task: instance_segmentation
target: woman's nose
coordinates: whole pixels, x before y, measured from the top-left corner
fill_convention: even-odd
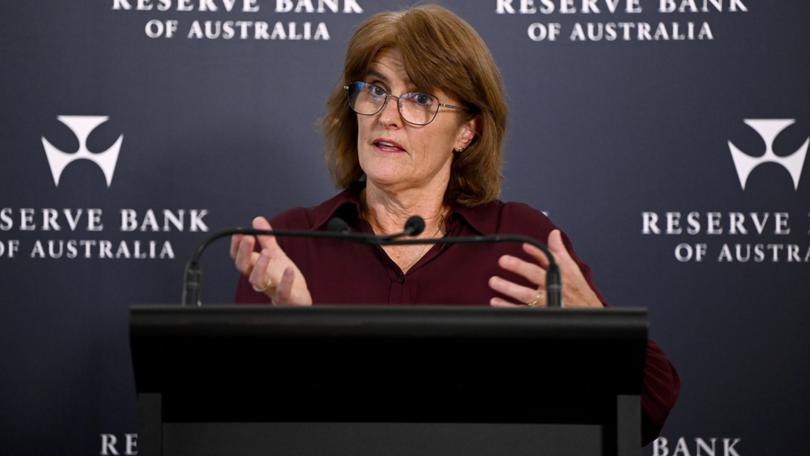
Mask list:
[[[401,127],[403,122],[399,112],[398,103],[398,98],[392,95],[388,95],[386,102],[380,114],[380,121],[387,127]]]

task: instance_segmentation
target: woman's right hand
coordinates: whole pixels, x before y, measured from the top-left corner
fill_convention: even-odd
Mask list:
[[[312,305],[312,299],[304,277],[300,270],[281,248],[273,236],[234,235],[231,239],[230,254],[238,271],[247,277],[255,290],[268,296],[273,304]],[[257,217],[251,222],[254,229],[268,230],[273,229],[265,217]],[[255,245],[257,237],[261,248],[261,252],[255,252]]]

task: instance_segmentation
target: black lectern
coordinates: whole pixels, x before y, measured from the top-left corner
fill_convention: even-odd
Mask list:
[[[130,333],[139,411],[139,455],[374,455],[499,455],[640,455],[640,393],[647,334],[646,309],[507,309],[436,306],[348,306],[284,307],[231,305],[196,308],[168,306],[132,306]]]

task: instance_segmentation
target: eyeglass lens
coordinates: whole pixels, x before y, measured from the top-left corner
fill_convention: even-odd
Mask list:
[[[437,114],[439,106],[438,99],[430,94],[418,92],[408,92],[398,97],[398,107],[400,114],[405,121],[413,124],[422,125],[430,123]],[[349,106],[357,113],[363,115],[374,115],[382,109],[390,95],[386,90],[379,86],[363,82],[354,82],[349,87]]]

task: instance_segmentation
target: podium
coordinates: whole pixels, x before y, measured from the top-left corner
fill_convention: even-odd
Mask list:
[[[640,392],[647,336],[646,309],[560,309],[435,306],[341,306],[287,307],[234,305],[191,307],[152,305],[131,307],[130,336],[138,405],[139,455],[356,455],[474,455],[641,455]]]

